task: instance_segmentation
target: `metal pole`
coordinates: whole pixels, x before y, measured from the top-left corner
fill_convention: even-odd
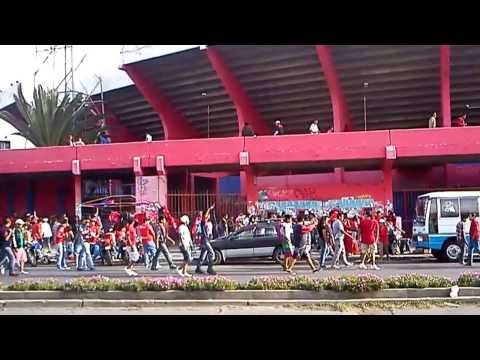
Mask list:
[[[207,104],[207,138],[210,138],[210,106],[211,105]],[[207,100],[208,102],[208,97]]]
[[[103,86],[102,79],[103,78],[99,77],[100,87],[101,97],[102,115],[102,124],[105,125],[104,123],[105,121],[105,110],[104,101]]]
[[[367,131],[367,103],[366,92],[368,88],[369,85],[368,82],[364,82],[363,84],[364,90],[364,95],[363,99],[364,105],[364,130]]]
[[[71,54],[71,80],[72,86],[71,90],[74,91],[74,66],[73,49],[73,45],[70,46]]]
[[[366,96],[365,94],[363,98],[364,106],[364,130],[367,131],[367,120],[366,103]]]
[[[65,92],[67,92],[67,83],[66,79],[67,75],[67,45],[64,45],[64,68],[65,86]]]

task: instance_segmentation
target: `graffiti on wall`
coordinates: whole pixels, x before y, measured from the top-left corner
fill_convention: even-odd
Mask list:
[[[315,212],[321,212],[319,211],[327,212],[333,209],[355,210],[359,211],[366,208],[382,208],[385,206],[371,198],[366,197],[362,198],[350,198],[334,199],[325,201],[311,200],[278,201],[262,201],[258,202],[258,206],[259,210],[276,212],[295,213],[299,210],[311,210]]]
[[[137,211],[141,211],[142,206],[144,210],[149,210],[145,208],[147,207],[151,208],[153,214],[156,203],[164,207],[167,203],[167,185],[166,176],[138,176],[136,179],[136,202],[144,205],[137,206]]]

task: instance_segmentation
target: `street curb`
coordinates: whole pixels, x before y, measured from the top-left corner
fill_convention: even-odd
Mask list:
[[[48,291],[0,291],[0,301],[85,301],[90,300],[121,301],[125,300],[172,301],[218,301],[222,300],[261,301],[276,301],[331,300],[335,301],[344,300],[367,299],[407,299],[430,298],[450,298],[450,288],[428,288],[424,289],[389,289],[378,291],[361,293],[341,292],[326,290],[317,291],[297,290],[238,290],[216,291],[178,291],[180,290],[135,292],[129,291],[102,291],[78,292]],[[458,297],[480,297],[480,288],[470,287],[459,289]]]
[[[291,305],[295,306],[320,305],[344,305],[383,304],[394,304],[399,302],[415,304],[421,302],[443,302],[451,304],[462,303],[480,303],[480,297],[462,297],[453,299],[448,297],[428,297],[412,299],[398,298],[372,298],[340,300],[247,300],[243,299],[223,300],[105,300],[97,299],[75,300],[8,300],[0,301],[2,310],[9,308],[30,308],[37,307],[60,308],[129,308],[135,307],[140,308],[151,307],[149,308],[168,307],[191,307],[214,306],[280,306]]]

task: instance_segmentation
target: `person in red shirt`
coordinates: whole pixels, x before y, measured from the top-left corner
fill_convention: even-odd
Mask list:
[[[376,243],[378,242],[379,232],[378,222],[373,218],[371,213],[372,212],[368,211],[365,217],[361,219],[359,227],[361,239],[362,260],[360,266],[359,266],[362,270],[367,268],[365,264],[368,255],[372,260],[372,264],[371,269],[377,270],[381,269],[375,264]]]
[[[463,114],[463,115],[457,118],[452,122],[452,126],[455,127],[465,127],[467,126],[466,119],[467,115],[465,114]]]
[[[55,240],[57,247],[58,255],[57,264],[57,268],[60,270],[68,270],[66,259],[66,253],[65,238],[69,235],[67,231],[65,221],[63,221],[56,231]]]
[[[468,258],[467,266],[472,266],[473,264],[473,255],[475,251],[479,251],[478,245],[479,247],[480,233],[480,224],[476,214],[470,214],[470,222],[471,220],[469,233],[470,237],[470,242]]]
[[[380,260],[384,260],[383,259],[384,254],[386,254],[387,260],[389,260],[389,250],[388,231],[388,227],[386,223],[385,219],[380,219],[379,226],[379,236],[378,243],[377,247],[379,252]]]
[[[348,236],[345,236],[344,241],[345,249],[347,257],[353,254],[358,253],[358,247],[357,236],[359,225],[354,212],[350,211],[347,215],[344,221],[344,228]]]
[[[94,219],[90,221],[89,230],[89,236],[87,242],[90,244],[92,257],[93,261],[100,257],[100,248],[99,244],[100,232],[100,227],[98,222]]]
[[[32,236],[33,240],[38,242],[41,244],[42,239],[41,232],[41,225],[38,220],[39,220],[38,217],[34,217],[32,221]]]
[[[126,273],[130,276],[134,276],[138,275],[133,269],[134,265],[139,259],[139,253],[137,247],[137,222],[133,218],[129,224],[128,224],[126,229],[127,233],[126,235],[128,260],[128,264],[124,269]]]
[[[150,223],[150,220],[146,220],[146,222],[137,226],[137,232],[141,238],[144,251],[144,257],[145,269],[149,269],[153,258],[154,258],[156,252],[156,248],[154,240],[155,238],[155,233]]]

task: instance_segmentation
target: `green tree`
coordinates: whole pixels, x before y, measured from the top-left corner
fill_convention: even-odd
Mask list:
[[[101,119],[101,114],[97,114],[92,105],[86,101],[86,96],[82,94],[76,94],[73,96],[69,94],[60,94],[55,90],[50,89],[44,90],[42,86],[38,86],[33,93],[33,102],[29,103],[25,98],[23,94],[21,85],[19,85],[17,93],[14,97],[19,116],[7,111],[0,111],[0,118],[15,126],[20,132],[15,134],[23,136],[37,146],[58,146],[68,144],[70,134],[76,139],[81,138],[86,143],[93,143],[98,132],[102,130],[99,120]]]

